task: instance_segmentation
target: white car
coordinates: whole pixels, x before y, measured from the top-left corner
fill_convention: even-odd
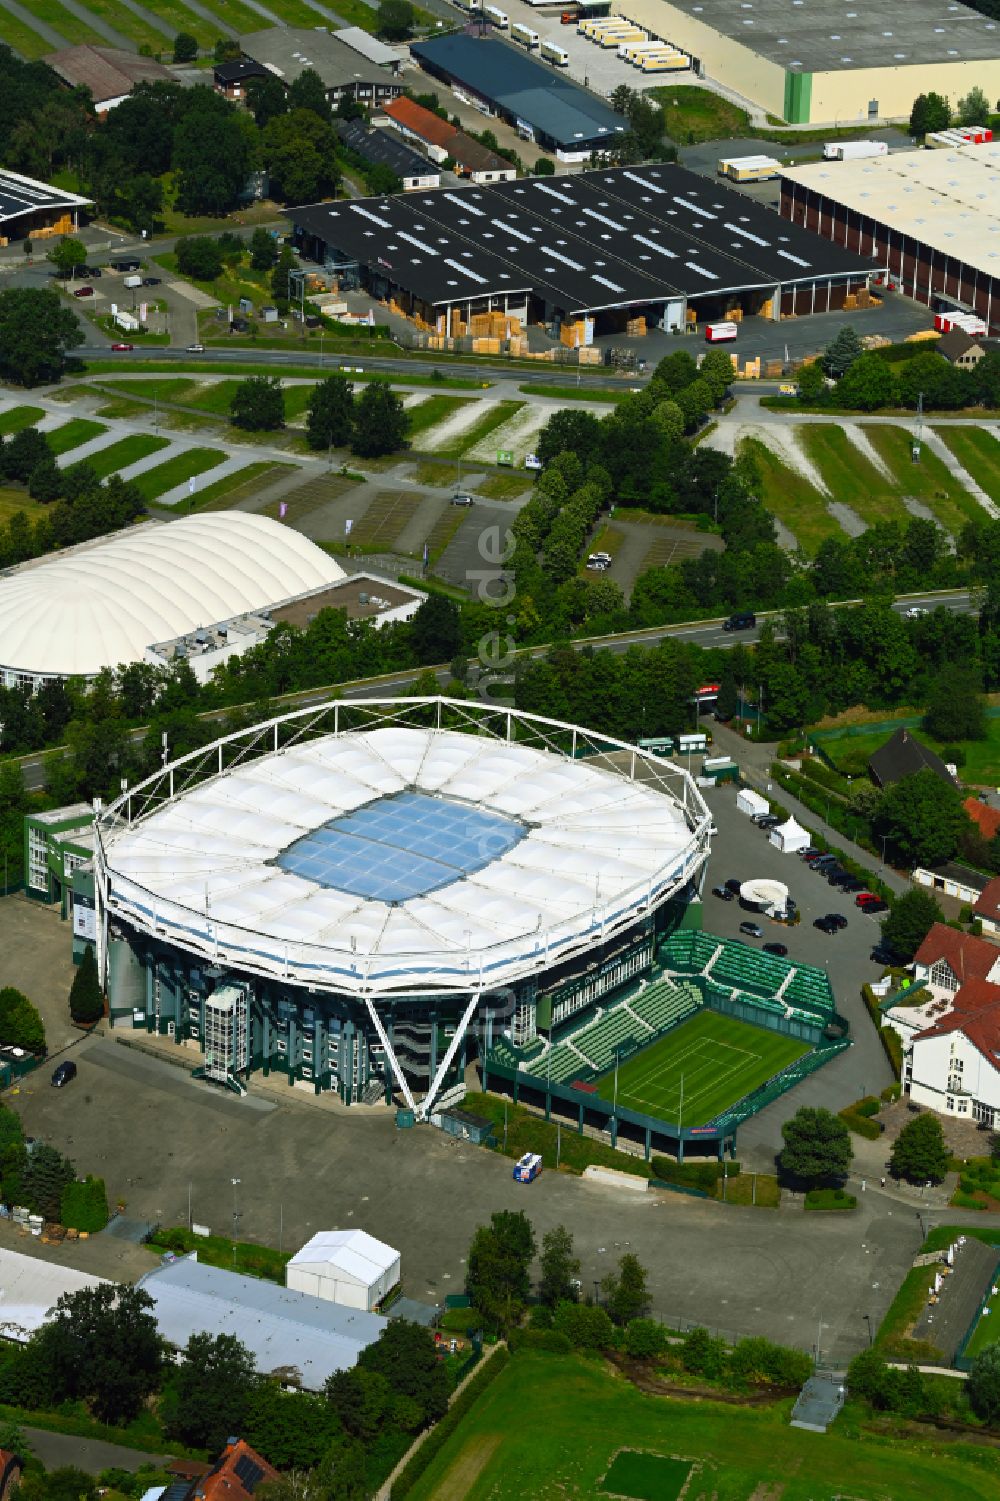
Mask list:
[[[524,465],[525,469],[538,471],[542,470],[544,466],[536,454],[530,453],[524,458]]]
[[[926,617],[929,613],[928,609],[922,606],[914,605],[906,609],[903,613],[903,619],[914,620]]]

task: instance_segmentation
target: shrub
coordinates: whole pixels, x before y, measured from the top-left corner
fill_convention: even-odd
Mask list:
[[[609,1316],[604,1308],[591,1305],[563,1302],[557,1306],[553,1319],[553,1329],[566,1336],[574,1348],[602,1350],[614,1345],[614,1328]]]
[[[874,1096],[865,1096],[852,1107],[855,1112],[861,1116],[870,1118],[878,1114],[881,1108],[881,1100]]]
[[[573,1344],[567,1335],[555,1329],[529,1329],[513,1330],[508,1339],[509,1348],[513,1351],[528,1349],[542,1350],[552,1353],[568,1353],[573,1349]]]
[[[634,1319],[626,1326],[624,1348],[629,1355],[642,1359],[653,1359],[660,1355],[666,1347],[666,1336],[661,1325],[652,1319]]]
[[[72,1020],[81,1025],[89,1025],[99,1020],[103,1014],[104,1004],[93,947],[88,945],[85,949],[72,983],[69,999],[69,1007]]]
[[[19,1047],[36,1054],[44,1055],[46,1048],[44,1028],[39,1012],[25,995],[14,987],[7,986],[0,989],[0,1044]]]
[[[711,1336],[706,1328],[696,1327],[687,1334],[681,1348],[681,1358],[684,1369],[693,1374],[702,1375],[710,1379],[717,1379],[724,1373],[727,1356],[727,1346],[723,1340]]]
[[[109,1219],[109,1213],[104,1179],[88,1175],[83,1181],[75,1180],[64,1188],[61,1199],[61,1222],[65,1227],[95,1233],[105,1228]]]
[[[806,1210],[830,1211],[843,1210],[851,1210],[856,1207],[857,1201],[855,1196],[839,1188],[833,1189],[826,1188],[810,1190],[807,1194],[804,1202]]]
[[[733,1348],[729,1357],[729,1374],[737,1383],[758,1385],[765,1384],[799,1388],[808,1378],[814,1369],[812,1359],[805,1353],[775,1344],[763,1337],[741,1339]]]

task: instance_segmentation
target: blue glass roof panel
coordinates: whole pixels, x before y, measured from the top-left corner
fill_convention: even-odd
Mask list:
[[[274,863],[304,880],[373,900],[396,903],[434,891],[480,869],[503,855],[528,832],[520,822],[449,799],[408,792],[379,798],[304,835],[278,855]]]

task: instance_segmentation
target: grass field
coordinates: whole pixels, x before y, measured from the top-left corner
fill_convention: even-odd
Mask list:
[[[58,457],[107,431],[104,424],[84,418],[73,418],[45,435],[51,452]]]
[[[203,389],[200,385],[190,378],[165,376],[161,378],[154,377],[131,380],[109,380],[100,382],[101,391],[108,390],[131,400],[151,402],[155,399],[160,401],[181,402],[189,398],[193,391]]]
[[[443,395],[432,395],[406,410],[409,423],[409,435],[411,439],[446,419],[475,399]]]
[[[610,1491],[606,1477],[626,1479],[632,1501],[673,1501],[683,1465],[693,1472],[684,1495],[688,1501],[940,1501],[999,1501],[1000,1464],[994,1451],[978,1450],[931,1430],[926,1440],[889,1441],[881,1435],[842,1434],[836,1426],[824,1436],[788,1426],[789,1402],[758,1409],[677,1401],[643,1394],[602,1363],[578,1357],[521,1353],[496,1378],[408,1494],[410,1501],[606,1501]],[[651,1455],[676,1461],[659,1476],[660,1489],[650,1492]],[[634,1461],[629,1450],[648,1457],[645,1464]]]
[[[127,467],[155,453],[169,444],[169,439],[143,434],[132,434],[96,452],[84,461],[91,467],[98,476],[102,479]]]
[[[962,780],[971,784],[989,787],[1000,786],[1000,718],[987,718],[987,737],[980,741],[963,741],[966,759],[961,771]],[[894,731],[882,729],[867,733],[838,735],[822,734],[820,742],[839,770],[847,771],[852,775],[861,771],[874,751],[881,747]],[[939,754],[947,748],[918,726],[914,732],[921,741]]]
[[[628,1109],[691,1127],[707,1123],[810,1049],[801,1042],[705,1009],[618,1068],[617,1101]],[[598,1082],[598,1095],[609,1101],[615,1096],[615,1077],[613,1069]]]
[[[525,403],[512,400],[501,400],[463,431],[446,444],[431,450],[436,457],[458,457],[466,454],[516,414],[521,411]]]
[[[666,84],[646,91],[663,107],[666,131],[672,140],[682,145],[729,137],[739,137],[751,134],[749,116],[747,112],[720,96],[698,86]]]
[[[533,479],[531,473],[519,472],[505,472],[501,471],[491,475],[477,486],[477,493],[486,498],[502,501],[516,498],[532,487]]]
[[[225,455],[216,450],[201,448],[192,448],[144,472],[136,478],[135,483],[146,501],[154,500],[176,486],[191,478],[204,473],[224,461]]]
[[[844,429],[832,424],[803,424],[796,432],[806,454],[816,466],[830,494],[838,501],[850,506],[869,526],[888,521],[906,524],[910,518],[898,489],[854,444]]]
[[[957,459],[992,500],[1000,501],[1000,444],[991,433],[982,428],[941,426],[934,429]]]
[[[176,505],[165,508],[160,514],[164,517],[186,515],[196,511],[229,509],[238,505],[241,500],[253,497],[266,485],[276,480],[295,466],[285,464],[262,461],[253,463],[214,482],[206,485],[193,496],[186,497]]]
[[[616,405],[625,400],[630,393],[626,390],[590,388],[585,384],[577,385],[546,384],[521,384],[518,389],[529,396],[542,396],[559,399],[567,404],[578,401],[603,403]]]
[[[0,413],[0,436],[10,436],[35,423],[44,415],[43,409],[28,405],[19,405]]]
[[[764,505],[793,533],[800,548],[808,555],[814,554],[821,543],[830,536],[844,537],[844,533],[827,509],[825,499],[820,492],[798,473],[782,462],[765,444],[754,438],[746,438],[740,445],[740,451],[752,455],[760,476],[760,497]]]
[[[1000,1303],[995,1302],[985,1308],[978,1321],[976,1327],[964,1353],[967,1358],[972,1359],[990,1345],[1000,1342]]]
[[[902,493],[912,497],[926,505],[940,525],[956,536],[960,533],[968,520],[982,518],[984,513],[981,506],[959,481],[950,474],[942,460],[924,442],[919,463],[914,463],[911,455],[912,439],[908,430],[892,426],[866,425],[865,431],[872,444],[893,473]]]
[[[44,507],[31,499],[26,490],[13,487],[0,487],[0,524],[5,524],[16,512],[23,512],[32,519],[43,511]]]

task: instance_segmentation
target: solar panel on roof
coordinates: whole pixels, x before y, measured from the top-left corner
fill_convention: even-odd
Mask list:
[[[524,837],[528,829],[519,822],[451,800],[407,791],[377,799],[306,834],[285,849],[274,861],[282,869],[314,884],[389,903],[397,903],[429,893],[477,871],[501,857]]]
[[[240,1480],[246,1490],[252,1494],[258,1483],[263,1479],[265,1472],[249,1455],[240,1455],[233,1467],[233,1471]]]

